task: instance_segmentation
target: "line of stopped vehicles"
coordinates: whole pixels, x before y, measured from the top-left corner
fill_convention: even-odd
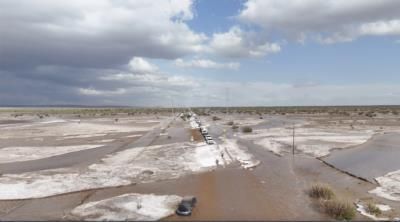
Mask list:
[[[192,128],[197,129],[195,128],[199,129],[204,138],[206,142],[206,143],[210,145],[215,144],[214,140],[212,138],[208,133],[206,126],[202,125],[201,121],[198,118],[196,114],[192,113],[189,114],[190,118],[190,121]]]

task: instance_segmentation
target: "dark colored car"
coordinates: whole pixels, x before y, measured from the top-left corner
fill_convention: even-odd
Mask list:
[[[177,211],[176,209],[176,214],[182,216],[190,216],[195,205],[197,201],[196,197],[192,196],[188,196],[184,197],[178,206]]]

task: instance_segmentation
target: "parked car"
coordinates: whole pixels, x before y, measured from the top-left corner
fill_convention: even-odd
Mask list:
[[[194,208],[197,201],[196,197],[192,196],[185,196],[181,201],[176,211],[176,214],[182,216],[190,216],[192,212],[193,207]]]
[[[215,142],[211,139],[206,139],[206,143],[210,145],[215,144]]]

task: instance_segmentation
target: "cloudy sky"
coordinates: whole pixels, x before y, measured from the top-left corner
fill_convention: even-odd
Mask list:
[[[163,0],[70,0],[66,1],[46,0],[0,0],[0,105],[48,105],[63,104],[86,105],[175,106],[236,106],[329,105],[357,105],[400,104],[400,0]]]

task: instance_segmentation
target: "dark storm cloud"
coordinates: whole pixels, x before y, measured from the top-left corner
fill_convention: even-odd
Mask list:
[[[27,1],[17,0],[9,1],[0,1],[0,67],[10,69],[47,64],[80,67],[111,67],[127,63],[131,57],[138,56],[172,59],[199,50],[205,37],[203,35],[192,32],[184,22],[184,20],[191,18],[190,1],[183,2],[180,6],[174,2],[162,1],[156,4],[148,1],[127,1],[126,5],[116,1],[107,0],[91,1],[66,1],[62,3],[58,1],[39,0]]]
[[[203,34],[193,32],[184,21],[192,19],[191,0],[156,1],[158,2],[132,0],[126,1],[100,0],[76,0],[68,1],[38,0],[27,1],[21,0],[6,0],[0,2],[0,73],[1,77],[0,88],[0,104],[52,104],[56,103],[77,104],[102,104],[107,98],[107,93],[100,93],[104,98],[82,95],[82,89],[99,89],[103,92],[111,93],[122,88],[147,87],[143,83],[110,81],[102,81],[99,77],[129,71],[126,67],[131,58],[136,56],[154,58],[172,59],[192,53],[202,51],[204,42],[206,38]],[[125,96],[120,95],[121,100],[113,101],[124,103]],[[135,93],[141,96],[140,92]]]

